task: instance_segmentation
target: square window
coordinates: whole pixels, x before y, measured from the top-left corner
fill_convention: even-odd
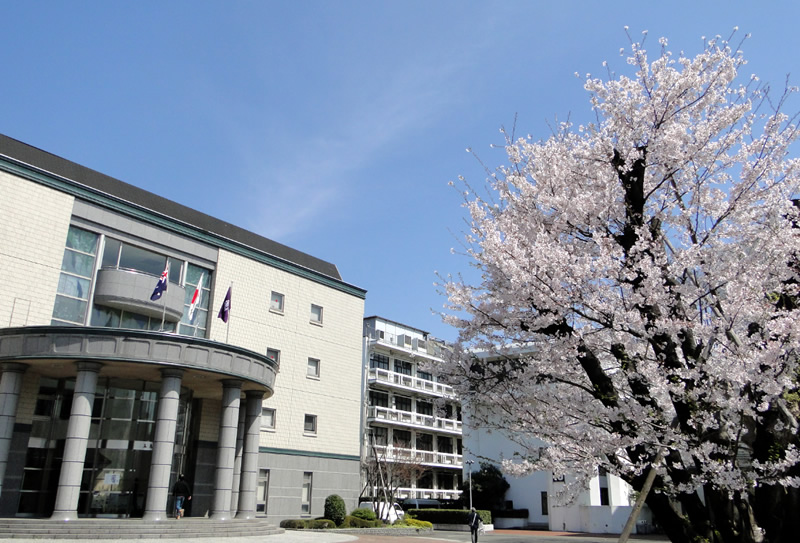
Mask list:
[[[268,430],[274,430],[276,426],[276,412],[274,408],[262,408],[261,417],[261,428]]]
[[[310,319],[312,323],[322,324],[323,320],[323,308],[320,306],[312,304],[311,307],[311,312]]]
[[[304,420],[304,434],[317,434],[317,416],[315,415],[306,414]]]
[[[284,309],[284,295],[273,291],[270,298],[270,309],[273,311],[283,313]]]
[[[274,361],[278,365],[280,361],[280,351],[276,349],[267,348],[267,357]]]
[[[313,378],[320,378],[320,359],[309,358],[308,361],[307,372],[307,376]]]

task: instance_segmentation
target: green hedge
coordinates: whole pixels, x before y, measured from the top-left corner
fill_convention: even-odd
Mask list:
[[[467,524],[467,520],[469,515],[469,511],[461,509],[414,509],[406,512],[406,517],[410,514],[413,518],[430,522],[433,524]],[[491,512],[487,510],[476,510],[484,524],[491,524],[492,520]]]
[[[397,527],[411,527],[425,529],[431,529],[433,526],[431,522],[422,520],[418,520],[407,515],[402,519],[398,519],[392,526]]]
[[[307,522],[307,527],[310,529],[331,529],[336,528],[336,523],[329,519],[316,519]]]
[[[307,526],[307,521],[302,519],[287,519],[280,522],[279,526],[282,528],[291,529],[305,529]]]
[[[385,524],[380,520],[367,520],[350,515],[346,516],[341,526],[343,528],[364,528],[381,527]]]

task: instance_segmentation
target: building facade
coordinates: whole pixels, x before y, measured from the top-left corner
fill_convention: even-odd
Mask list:
[[[141,517],[158,520],[170,515],[172,485],[182,472],[194,488],[189,514],[221,519],[263,516],[274,519],[320,516],[326,496],[335,492],[354,504],[360,488],[360,371],[353,361],[362,357],[361,333],[365,291],[342,280],[336,266],[5,136],[0,136],[0,477],[0,516],[69,519],[81,517]],[[226,297],[229,310],[226,321],[217,317]],[[152,296],[162,276],[167,288],[160,296]]]
[[[432,375],[430,366],[441,360],[444,344],[424,331],[376,316],[364,318],[364,394],[365,402],[363,463],[365,468],[362,487],[365,496],[380,497],[383,487],[390,487],[397,500],[420,499],[453,500],[459,499],[462,469],[461,408],[452,388]],[[379,465],[383,473],[373,473]]]

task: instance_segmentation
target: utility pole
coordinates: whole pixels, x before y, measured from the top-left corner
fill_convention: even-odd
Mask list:
[[[472,477],[471,478],[472,471],[471,467],[475,461],[471,460],[467,460],[466,463],[469,467],[468,466],[469,494],[469,504],[470,510],[471,510],[473,506],[472,493],[472,481],[471,483]]]

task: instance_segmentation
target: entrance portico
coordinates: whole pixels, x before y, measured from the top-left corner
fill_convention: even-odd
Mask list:
[[[178,471],[195,475],[194,515],[217,511],[213,504],[219,504],[218,520],[252,517],[255,508],[251,501],[257,478],[258,432],[262,398],[272,395],[278,366],[272,359],[252,351],[204,339],[159,332],[86,327],[45,326],[0,329],[0,360],[2,364],[0,428],[16,428],[16,442],[0,434],[0,466],[6,466],[10,456],[25,457],[25,471],[14,483],[0,487],[3,498],[19,504],[16,516],[47,516],[61,521],[87,517],[116,517],[141,516],[150,521],[169,518],[170,488]],[[241,489],[237,503],[231,499],[233,457],[237,438],[240,400],[245,411],[242,466],[237,486]],[[216,483],[195,450],[216,447]],[[38,391],[38,400],[18,401],[22,378]],[[59,482],[54,496],[45,489],[55,476]],[[218,429],[219,435],[207,438],[211,424]],[[221,419],[212,421],[213,414],[222,412]]]

